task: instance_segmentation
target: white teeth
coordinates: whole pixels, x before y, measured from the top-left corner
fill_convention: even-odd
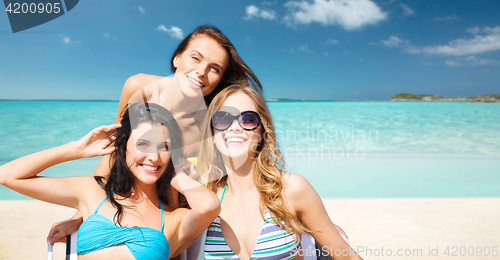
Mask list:
[[[149,171],[156,171],[158,168],[158,166],[156,167],[149,166],[147,165],[142,165],[143,168]]]
[[[203,85],[197,81],[189,77],[187,77],[188,80],[197,86],[201,88],[202,86],[203,88]]]
[[[227,138],[226,141],[228,143],[241,143],[245,141],[245,139],[243,138]]]

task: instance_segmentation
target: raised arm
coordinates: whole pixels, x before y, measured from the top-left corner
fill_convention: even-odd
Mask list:
[[[298,174],[290,174],[286,186],[286,197],[289,203],[290,207],[292,207],[302,222],[308,229],[312,231],[311,234],[320,245],[328,251],[332,259],[363,259],[356,254],[356,253],[343,239],[330,219],[320,197],[315,190],[305,178]]]
[[[119,105],[115,119],[115,123],[119,123],[121,120],[122,114],[129,103],[131,97],[142,88],[162,78],[161,76],[142,74],[137,74],[128,78],[123,87],[120,98]],[[77,212],[71,219],[54,224],[49,232],[47,239],[51,244],[58,242],[65,242],[66,236],[78,230],[79,227],[83,220],[81,212]],[[110,173],[111,155],[105,155],[99,163],[94,173],[94,176],[101,176],[105,177]],[[175,197],[177,198],[177,193],[175,193]]]
[[[174,188],[185,196],[191,208],[181,219],[178,231],[178,246],[176,252],[172,252],[171,257],[179,254],[188,247],[191,243],[195,241],[218,215],[220,211],[220,204],[216,195],[204,186],[189,177],[178,169],[176,169],[177,175],[172,179],[171,184]],[[190,173],[194,172],[194,164],[189,164]]]
[[[106,148],[114,139],[110,136],[119,125],[112,125],[97,128],[93,130],[78,141],[74,142],[25,156],[0,166],[0,184],[15,191],[36,199],[52,203],[75,208],[80,208],[83,198],[83,194],[85,177],[51,178],[35,176],[39,173],[47,168],[64,162],[78,159],[104,155],[112,152],[115,148]]]

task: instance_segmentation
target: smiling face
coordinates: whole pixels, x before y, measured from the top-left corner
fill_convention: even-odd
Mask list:
[[[201,90],[203,97],[211,93],[219,83],[227,67],[229,60],[227,52],[218,42],[211,38],[206,36],[200,36],[192,39],[187,46],[186,50],[181,54],[174,58],[173,63],[177,73],[181,73],[182,75],[181,79],[182,81],[181,85],[185,85],[195,90]]]
[[[231,159],[234,167],[238,168],[246,162],[252,161],[256,154],[258,145],[262,140],[261,136],[262,132],[262,127],[260,126],[253,130],[249,131],[242,128],[236,120],[234,120],[227,130],[222,131],[214,130],[215,132],[214,141],[217,148],[223,157]],[[243,92],[239,91],[227,97],[222,106],[221,111],[226,111],[234,116],[244,111],[255,111],[257,110],[251,98]]]
[[[158,179],[163,175],[170,161],[170,153],[167,144],[168,138],[167,129],[160,125],[153,125],[150,123],[142,123],[134,129],[132,131],[127,143],[127,147],[126,162],[137,181],[149,185],[155,184]]]

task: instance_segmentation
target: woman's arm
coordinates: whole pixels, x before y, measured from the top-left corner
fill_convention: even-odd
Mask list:
[[[52,203],[75,208],[80,208],[83,196],[82,192],[84,189],[87,177],[78,177],[56,178],[38,177],[37,174],[51,166],[65,162],[78,159],[104,155],[112,152],[115,148],[106,148],[113,140],[112,134],[116,128],[121,125],[117,124],[109,126],[103,126],[93,130],[78,141],[25,156],[0,166],[0,184],[6,187],[30,197]]]
[[[173,255],[177,255],[188,247],[210,224],[217,216],[220,211],[220,204],[216,195],[204,186],[192,179],[178,168],[176,169],[177,175],[172,179],[171,183],[172,187],[181,193],[185,196],[191,208],[181,219],[178,234],[178,243],[179,247]],[[189,164],[190,172],[194,172],[194,164]]]
[[[51,245],[57,242],[67,243],[66,242],[66,237],[74,232],[78,231],[79,228],[83,221],[82,213],[78,210],[76,213],[71,219],[67,220],[57,223],[53,224],[47,237],[47,240]]]
[[[343,239],[330,219],[323,204],[321,199],[317,193],[307,180],[302,176],[298,174],[290,174],[290,175],[287,181],[285,194],[290,206],[294,209],[297,215],[302,222],[311,232],[311,234],[319,244],[329,252],[332,259],[362,259],[356,253]]]
[[[138,74],[128,78],[123,87],[120,98],[118,110],[115,119],[115,123],[119,123],[121,120],[122,114],[129,103],[129,101],[133,94],[137,92],[142,88],[153,82],[163,78],[160,76],[144,74]],[[54,224],[50,230],[47,238],[50,244],[57,242],[64,242],[66,236],[77,230],[82,222],[83,221],[81,212],[77,212],[71,219],[58,223]],[[94,176],[101,176],[105,177],[108,176],[111,169],[111,155],[105,155],[99,163],[94,173]],[[177,192],[174,193],[175,197],[177,199]]]

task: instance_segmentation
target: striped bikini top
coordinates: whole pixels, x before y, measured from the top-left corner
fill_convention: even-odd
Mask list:
[[[250,259],[271,260],[292,259],[297,255],[299,247],[295,234],[284,231],[274,222],[266,206],[265,211],[265,219],[259,239]],[[240,259],[227,244],[223,236],[220,223],[220,216],[218,216],[211,224],[208,229],[205,242],[205,250],[204,250],[206,259]],[[227,181],[221,199],[221,204],[227,185]]]
[[[169,244],[163,232],[164,220],[164,215],[162,202],[160,200],[161,216],[161,223],[162,231],[147,227],[121,227],[117,226],[109,219],[102,215],[97,213],[99,209],[108,198],[107,196],[100,204],[92,215],[89,216],[81,225],[78,232],[77,241],[77,255],[87,254],[98,250],[120,244],[125,244],[136,259],[141,260],[167,260],[169,256]]]

